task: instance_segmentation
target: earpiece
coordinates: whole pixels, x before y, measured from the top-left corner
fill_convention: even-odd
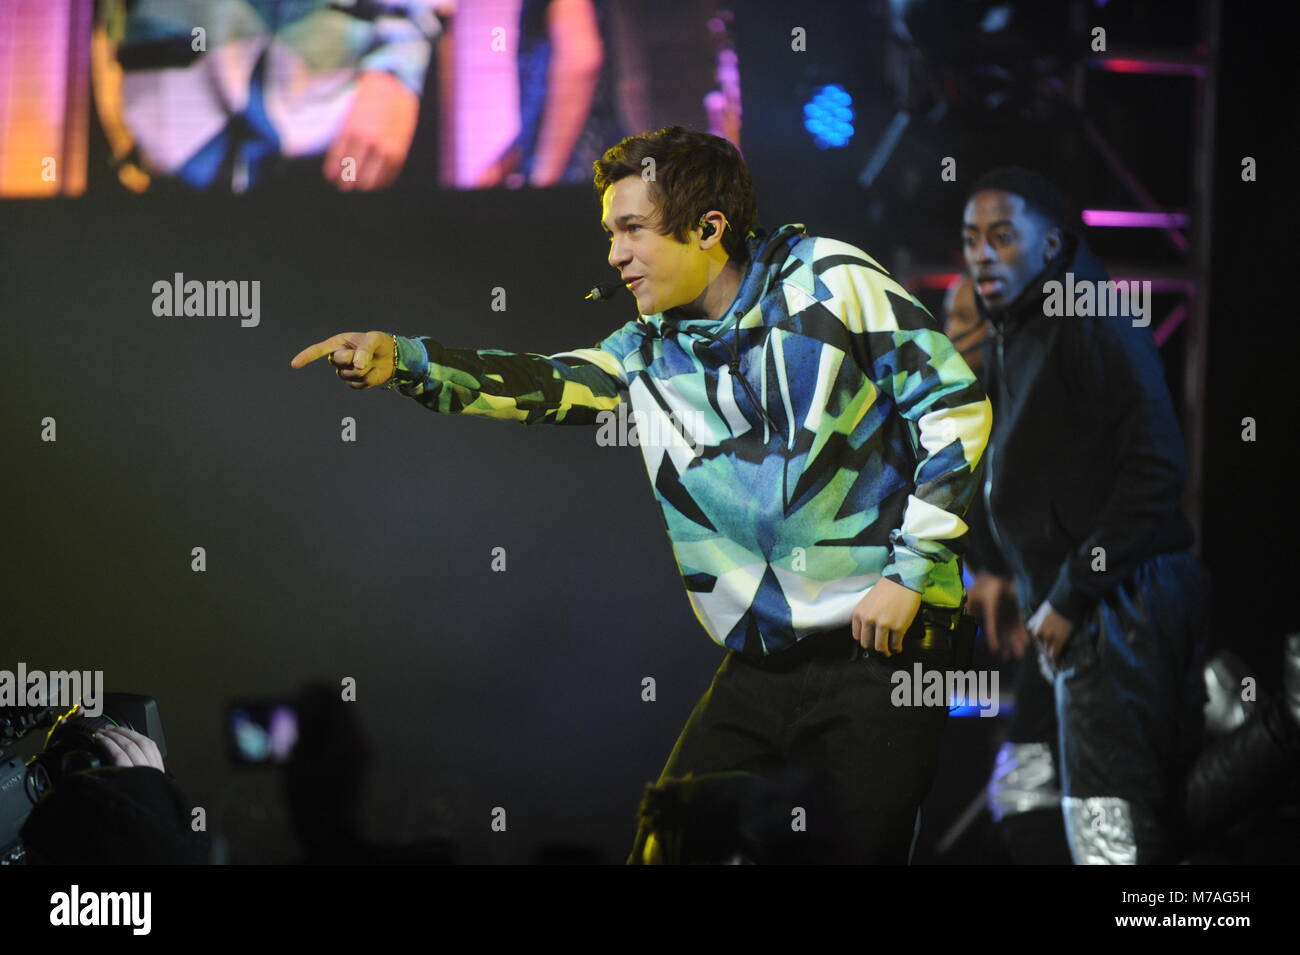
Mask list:
[[[716,228],[712,223],[701,219],[702,231],[701,239],[708,239],[715,233]]]

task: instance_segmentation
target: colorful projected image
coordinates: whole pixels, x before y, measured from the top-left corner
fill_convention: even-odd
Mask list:
[[[426,0],[404,4],[305,2],[287,4],[261,0],[149,0],[128,4],[115,0],[102,5],[97,29],[95,67],[98,112],[120,161],[128,168],[128,188],[147,188],[152,177],[166,178],[195,190],[242,192],[282,178],[312,176],[344,190],[379,190],[393,183],[406,161],[420,112],[420,100],[433,50],[456,4]]]
[[[7,135],[0,150],[0,196],[81,194],[86,176],[50,175],[48,157],[56,154],[69,171],[106,162],[120,187],[139,193],[160,189],[235,194],[302,186],[368,192],[393,186],[458,188],[533,187],[590,182],[592,162],[624,135],[676,123],[709,129],[740,144],[740,73],[729,33],[730,14],[709,0],[682,3],[665,12],[646,0],[409,0],[397,4],[367,0],[99,0],[16,0],[10,21],[21,42],[0,51],[0,129],[42,127],[43,137]]]

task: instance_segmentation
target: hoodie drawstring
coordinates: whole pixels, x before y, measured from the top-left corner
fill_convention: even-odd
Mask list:
[[[698,333],[729,348],[731,356],[728,364],[733,377],[740,380],[750,400],[762,414],[772,430],[785,438],[784,432],[777,425],[744,376],[740,373],[739,364],[740,341],[739,332],[740,313],[738,311],[733,332],[733,343],[729,346],[724,339],[702,328],[691,328],[688,333]],[[773,233],[756,226],[747,236],[754,241],[750,248],[759,268],[770,268],[779,255],[784,259],[792,245],[784,235],[781,241],[772,241],[790,226],[784,226]],[[758,248],[761,243],[768,243],[759,256]],[[802,232],[803,225],[794,227]]]
[[[692,330],[714,341],[719,342],[728,347],[731,355],[729,362],[732,377],[740,381],[751,401],[754,405],[763,415],[772,430],[784,437],[784,433],[777,425],[768,412],[764,404],[760,401],[747,380],[739,371],[739,318],[734,329],[734,344],[730,345],[722,338],[702,328]]]

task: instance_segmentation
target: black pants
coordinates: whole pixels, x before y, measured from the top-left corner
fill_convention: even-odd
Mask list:
[[[1185,777],[1202,743],[1205,690],[1203,672],[1209,646],[1210,580],[1204,568],[1190,553],[1161,554],[1143,563],[1078,623],[1053,673],[1066,833],[1076,862],[1171,863],[1182,853],[1182,795]]]
[[[944,674],[954,665],[954,633],[923,621],[919,613],[899,653],[890,657],[859,647],[848,628],[811,635],[786,651],[759,660],[728,651],[709,688],[694,709],[662,771],[660,780],[723,772],[771,773],[785,769],[802,770],[817,782],[830,818],[807,814],[805,821],[809,836],[835,832],[836,851],[822,861],[853,863],[907,863],[920,806],[934,778],[947,708],[946,696],[936,705],[915,705],[890,678],[898,671],[914,676],[913,664]],[[641,864],[647,829],[640,824],[627,863]]]
[[[1157,555],[1139,565],[1133,573],[1078,621],[1057,667],[1046,663],[1037,646],[1022,659],[1016,683],[1016,711],[990,785],[990,805],[1015,862],[1034,864],[1053,862],[1155,864],[1176,862],[1186,851],[1182,801],[1186,774],[1199,749],[1203,732],[1204,668],[1209,646],[1210,582],[1204,567],[1186,552]]]

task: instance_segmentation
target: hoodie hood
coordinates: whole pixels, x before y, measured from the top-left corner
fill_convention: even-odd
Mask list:
[[[769,287],[779,266],[798,242],[807,237],[805,224],[798,223],[784,225],[771,232],[757,225],[747,234],[746,243],[749,255],[740,287],[726,314],[720,319],[682,317],[679,309],[675,308],[643,318],[662,332],[666,328],[673,331],[691,332],[696,331],[717,333],[731,328],[758,303]]]

